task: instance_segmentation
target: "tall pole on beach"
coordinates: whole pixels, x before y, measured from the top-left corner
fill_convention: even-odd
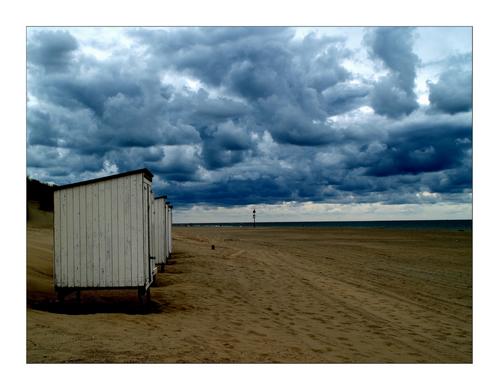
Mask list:
[[[254,208],[253,213],[253,226],[255,229],[256,225],[256,211]]]

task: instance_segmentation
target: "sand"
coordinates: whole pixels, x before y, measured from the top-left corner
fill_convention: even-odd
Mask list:
[[[266,362],[301,363],[431,362],[472,363],[472,257],[470,232],[321,228],[174,228],[174,256],[164,273],[159,274],[157,286],[152,288],[152,303],[148,306],[139,306],[136,290],[82,292],[80,305],[69,295],[63,307],[57,303],[52,284],[52,231],[50,227],[30,222],[28,226],[27,293],[27,362],[159,362],[262,363]]]

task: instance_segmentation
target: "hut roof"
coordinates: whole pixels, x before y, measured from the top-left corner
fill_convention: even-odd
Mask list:
[[[120,173],[108,176],[93,179],[89,180],[72,183],[65,185],[59,186],[54,189],[56,191],[68,188],[84,185],[91,184],[97,182],[113,179],[120,177],[132,175],[140,173],[144,173],[146,178],[152,181],[153,174],[146,168],[141,168],[143,169],[134,170]]]

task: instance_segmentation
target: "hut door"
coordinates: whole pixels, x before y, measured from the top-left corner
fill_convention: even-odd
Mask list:
[[[148,273],[148,277],[149,281],[152,281],[153,275],[153,268],[151,263],[153,260],[151,257],[151,245],[152,247],[151,238],[152,233],[151,220],[151,214],[152,210],[151,205],[151,200],[150,193],[151,195],[150,184],[145,184],[144,189],[146,194],[147,210],[147,226],[148,230],[147,239],[147,260],[148,264],[147,267]]]

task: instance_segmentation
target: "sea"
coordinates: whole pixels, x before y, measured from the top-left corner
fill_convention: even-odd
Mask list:
[[[319,228],[324,227],[347,228],[368,228],[391,229],[429,230],[441,230],[468,231],[472,230],[472,219],[467,219],[463,220],[409,220],[387,221],[331,221],[309,222],[256,222],[256,228],[276,227],[285,228],[302,227]],[[243,222],[239,223],[201,223],[179,224],[174,224],[174,226],[193,227],[253,227],[253,222]]]

